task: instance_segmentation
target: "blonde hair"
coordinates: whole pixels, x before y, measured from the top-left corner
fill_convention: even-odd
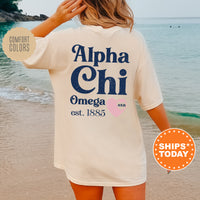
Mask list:
[[[99,25],[104,27],[105,28],[109,28],[113,26],[118,26],[126,28],[130,28],[130,32],[132,30],[134,23],[134,17],[133,12],[126,2],[126,0],[83,0],[82,3],[87,5],[87,8],[82,12],[78,16],[81,23],[85,25]]]

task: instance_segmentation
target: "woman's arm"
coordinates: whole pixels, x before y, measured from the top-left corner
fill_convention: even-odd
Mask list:
[[[160,105],[152,109],[148,110],[147,111],[147,112],[151,118],[155,123],[160,130],[161,132],[169,128],[171,128],[170,125],[169,121],[168,120],[164,106],[164,105],[162,102]]]
[[[71,19],[76,15],[80,14],[86,7],[86,5],[82,5],[81,7],[82,1],[83,0],[65,0],[59,5],[55,13],[50,17],[36,27],[31,30],[35,37],[44,37],[50,33],[53,30],[65,22],[69,21]]]
[[[162,102],[160,105],[152,109],[148,110],[147,111],[147,112],[151,118],[155,123],[160,130],[161,132],[169,128],[171,128],[170,124],[168,120],[164,106],[164,105]],[[172,171],[168,170],[167,171],[168,174]]]

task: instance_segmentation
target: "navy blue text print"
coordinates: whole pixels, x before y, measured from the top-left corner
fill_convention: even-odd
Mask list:
[[[97,89],[97,94],[106,94],[105,85],[106,81],[109,81],[109,90],[107,94],[114,95],[127,95],[126,90],[126,85],[127,73],[126,69],[120,69],[119,73],[119,77],[117,81],[113,76],[107,76],[106,73],[107,69],[98,69],[99,63],[105,62],[106,63],[129,63],[129,57],[128,53],[124,52],[120,52],[118,56],[116,52],[110,50],[112,49],[110,48],[106,48],[106,52],[100,51],[94,51],[94,47],[88,47],[88,55],[86,55],[85,46],[83,46],[79,44],[75,44],[72,48],[72,52],[76,55],[75,56],[73,61],[76,62],[81,61],[82,63],[87,62],[91,62],[92,64],[91,66],[87,65],[83,65],[79,66],[72,72],[71,79],[71,83],[73,88],[78,92],[84,94],[88,94],[92,92],[96,89]],[[98,79],[98,85],[95,87],[89,89],[85,89],[80,85],[79,81],[80,77],[83,81],[90,83],[96,79]],[[86,69],[90,71],[90,76],[89,76],[85,73],[84,73],[81,78],[80,73],[84,71]],[[116,86],[117,82],[119,84],[119,88],[117,92],[116,90]]]
[[[81,61],[84,62],[93,62],[93,66],[99,66],[99,63],[102,62],[110,63],[111,61],[111,55],[113,58],[112,63],[118,63],[116,62],[123,63],[129,63],[129,57],[127,53],[126,52],[122,52],[120,53],[118,59],[117,57],[117,53],[115,52],[111,52],[111,48],[106,48],[106,53],[105,53],[102,51],[93,51],[94,47],[88,47],[89,51],[88,59],[87,59],[85,51],[85,46],[79,45],[81,44],[77,44],[72,47],[72,52],[76,54],[74,61],[75,62],[77,61],[80,56]]]

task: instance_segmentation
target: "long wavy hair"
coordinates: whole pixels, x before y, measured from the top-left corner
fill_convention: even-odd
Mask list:
[[[132,30],[134,23],[134,16],[133,12],[126,2],[126,0],[83,0],[82,3],[87,5],[87,8],[82,12],[78,16],[81,23],[85,25],[92,25],[101,26],[105,28],[109,28],[114,26],[118,26],[126,28],[130,28],[130,32]]]

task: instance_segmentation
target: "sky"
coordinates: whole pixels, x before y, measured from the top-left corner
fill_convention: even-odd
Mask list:
[[[200,10],[199,12],[200,4],[200,0],[127,0],[128,3],[132,9],[134,13],[135,17],[188,17],[200,17]],[[22,0],[22,1],[18,3],[19,8],[23,10],[23,13],[28,13],[26,14],[33,15],[46,14],[47,16],[51,16],[56,10],[58,6],[64,0]]]

